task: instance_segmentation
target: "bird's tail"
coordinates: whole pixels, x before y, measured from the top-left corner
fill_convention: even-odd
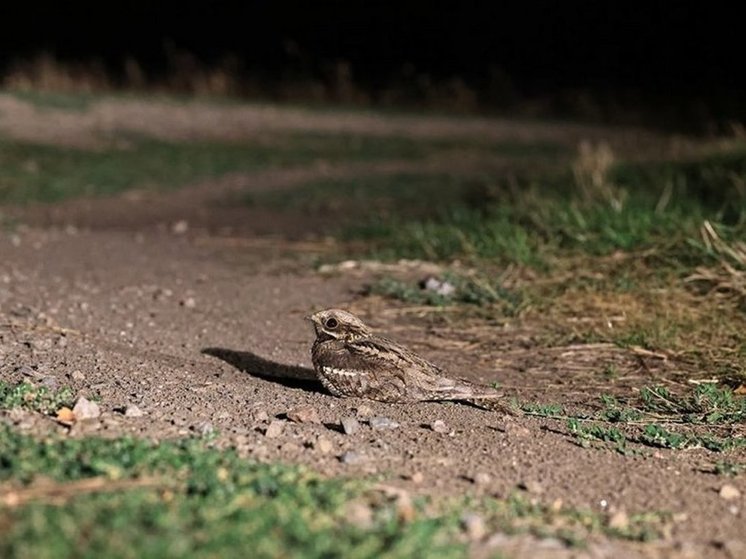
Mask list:
[[[476,384],[463,380],[454,380],[448,379],[438,389],[433,399],[442,400],[454,400],[469,403],[478,407],[511,414],[512,415],[518,415],[519,411],[507,398],[502,392],[492,387]]]

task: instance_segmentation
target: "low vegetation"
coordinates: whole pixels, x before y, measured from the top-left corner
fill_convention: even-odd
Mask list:
[[[0,500],[5,504],[0,513],[0,553],[5,557],[51,557],[75,555],[83,550],[91,556],[152,557],[211,557],[228,554],[237,549],[251,549],[255,557],[293,556],[298,557],[410,557],[417,554],[432,557],[464,557],[467,539],[462,535],[461,521],[466,511],[477,511],[491,529],[513,533],[528,532],[545,537],[553,535],[578,546],[589,536],[602,533],[623,539],[646,540],[657,538],[668,522],[666,514],[633,516],[623,528],[611,527],[603,517],[595,513],[546,506],[515,495],[507,499],[463,502],[426,507],[384,497],[373,482],[323,478],[301,468],[250,463],[229,450],[215,450],[202,438],[156,444],[132,438],[106,440],[94,438],[37,440],[2,427],[0,431]],[[350,517],[350,506],[369,511],[358,519]]]

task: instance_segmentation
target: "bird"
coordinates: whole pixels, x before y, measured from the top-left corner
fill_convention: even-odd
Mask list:
[[[316,374],[323,386],[333,395],[340,397],[354,397],[390,403],[406,403],[428,401],[464,401],[481,405],[481,401],[492,400],[496,405],[489,408],[513,413],[510,407],[502,402],[504,395],[496,389],[448,376],[445,371],[397,342],[375,334],[358,317],[344,310],[331,308],[317,312],[305,318],[312,322],[316,336],[311,349],[311,356]]]

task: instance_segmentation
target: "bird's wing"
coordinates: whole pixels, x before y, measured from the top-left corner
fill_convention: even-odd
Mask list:
[[[378,375],[384,378],[396,377],[406,386],[410,396],[415,397],[414,392],[424,394],[428,392],[437,391],[445,384],[450,384],[450,380],[443,376],[443,371],[439,368],[410,350],[388,339],[377,336],[346,342],[345,346],[348,351],[349,358],[366,365],[376,371]]]

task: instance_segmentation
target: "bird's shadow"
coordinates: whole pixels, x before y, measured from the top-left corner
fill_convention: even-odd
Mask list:
[[[274,382],[290,388],[297,388],[316,393],[326,393],[312,369],[306,367],[283,364],[269,360],[247,351],[239,351],[216,347],[203,348],[201,354],[212,356],[222,360],[239,370],[253,376]]]

